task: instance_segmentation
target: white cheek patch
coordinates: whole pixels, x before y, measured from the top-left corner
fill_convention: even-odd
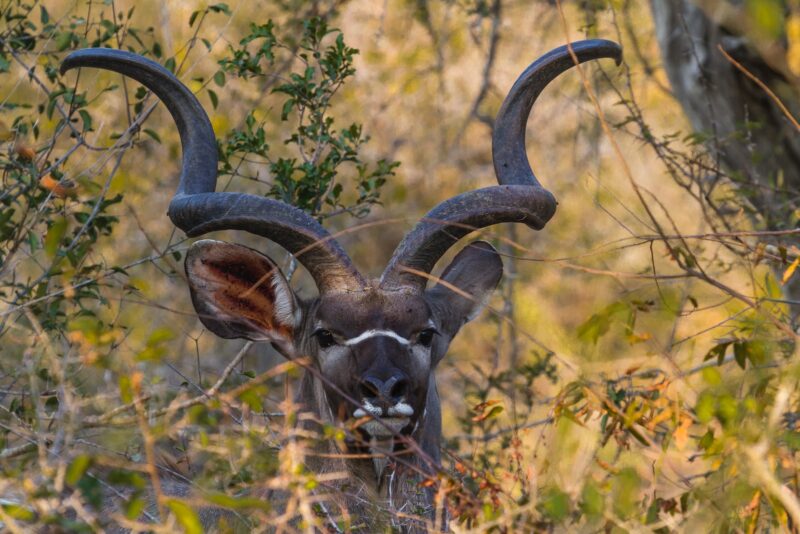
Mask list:
[[[374,337],[381,336],[389,337],[401,344],[407,346],[411,345],[410,340],[401,336],[392,330],[380,330],[377,329],[373,330],[368,330],[362,333],[358,336],[344,341],[342,344],[346,346],[352,346]]]
[[[411,351],[415,358],[420,362],[424,364],[428,363],[430,360],[430,356],[431,350],[429,347],[425,347],[418,345],[412,347]]]

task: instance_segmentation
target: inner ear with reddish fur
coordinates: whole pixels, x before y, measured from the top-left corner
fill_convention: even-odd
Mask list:
[[[211,240],[201,240],[194,243],[187,253],[185,265],[193,303],[200,320],[211,331],[222,338],[242,338],[255,341],[268,341],[286,349],[292,342],[294,331],[299,325],[299,308],[296,298],[287,281],[275,263],[265,255],[244,246]]]

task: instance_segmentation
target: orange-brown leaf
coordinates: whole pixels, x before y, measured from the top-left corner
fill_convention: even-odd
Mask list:
[[[34,160],[36,153],[31,147],[21,144],[15,145],[15,150],[20,160],[29,162]]]
[[[72,180],[66,180],[58,181],[50,174],[46,174],[40,179],[39,183],[40,187],[53,193],[53,195],[59,198],[74,197],[77,191],[77,186]]]

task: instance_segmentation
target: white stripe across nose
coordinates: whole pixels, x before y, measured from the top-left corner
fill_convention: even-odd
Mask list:
[[[382,336],[389,337],[401,344],[407,346],[411,344],[410,340],[402,336],[391,330],[380,330],[376,329],[374,330],[368,330],[353,338],[344,341],[342,345],[349,346],[355,345],[373,337]]]

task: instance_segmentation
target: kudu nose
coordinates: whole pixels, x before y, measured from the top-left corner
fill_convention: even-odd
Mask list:
[[[363,399],[374,406],[382,408],[384,412],[405,398],[408,388],[408,381],[403,375],[395,375],[384,381],[374,376],[367,376],[362,379],[360,385],[360,392]]]

